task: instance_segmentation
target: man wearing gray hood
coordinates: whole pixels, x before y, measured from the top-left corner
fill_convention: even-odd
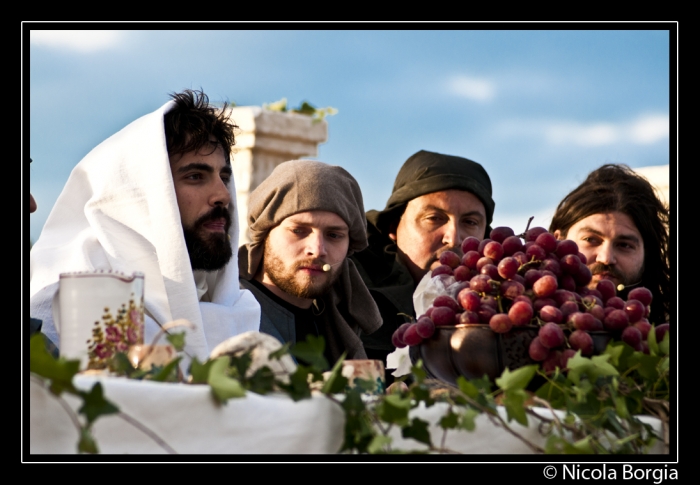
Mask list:
[[[492,198],[492,188],[489,176],[481,164],[465,158],[421,150],[410,157],[401,168],[396,178],[391,195],[383,212],[372,210],[366,213],[369,247],[351,256],[381,312],[383,323],[381,329],[371,335],[362,336],[368,358],[385,360],[387,355],[395,349],[390,339],[394,331],[410,317],[416,318],[412,297],[418,283],[426,273],[438,266],[441,253],[450,250],[461,254],[461,243],[467,237],[472,236],[481,240],[490,230],[495,204]]]
[[[305,340],[308,335],[323,336],[326,343],[325,356],[331,365],[345,352],[349,359],[367,358],[359,334],[370,334],[381,326],[381,318],[378,309],[349,256],[368,247],[362,195],[356,180],[341,167],[308,160],[296,160],[282,163],[250,194],[248,220],[251,242],[239,248],[240,286],[253,292],[262,309],[260,331],[274,336],[284,343],[294,343]]]

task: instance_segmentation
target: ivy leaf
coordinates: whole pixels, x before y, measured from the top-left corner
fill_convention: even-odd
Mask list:
[[[174,347],[176,351],[180,352],[183,351],[185,344],[185,331],[177,333],[168,333],[165,337],[168,342]]]
[[[311,393],[308,381],[309,379],[309,374],[312,373],[312,368],[298,364],[296,371],[289,376],[289,384],[278,382],[278,386],[286,391],[293,400],[297,401],[311,397]]]
[[[195,384],[204,384],[208,383],[209,373],[212,366],[215,360],[207,360],[203,363],[200,363],[196,357],[193,357],[190,367],[190,383]]]
[[[238,380],[230,378],[227,374],[230,358],[226,356],[217,358],[213,361],[209,372],[207,381],[210,386],[215,399],[220,403],[224,404],[228,399],[233,398],[241,397],[245,396],[245,391]]]
[[[506,367],[500,378],[497,378],[495,382],[504,391],[524,389],[529,383],[535,374],[538,368],[538,365],[530,365],[519,368],[512,372]]]
[[[269,103],[265,103],[263,104],[263,108],[268,110],[282,112],[286,112],[287,110],[287,98],[283,98],[275,102]]]
[[[298,342],[291,348],[290,353],[294,356],[300,359],[319,370],[324,371],[330,367],[324,355],[325,345],[325,339],[321,336],[308,335],[306,341]]]
[[[372,454],[383,453],[387,447],[391,444],[392,438],[388,436],[384,435],[376,435],[372,440],[367,447],[367,451]]]
[[[399,395],[393,394],[385,396],[376,407],[377,414],[380,419],[388,423],[397,424],[401,426],[408,422],[408,414],[411,407],[411,398],[403,398]]]
[[[80,365],[80,360],[67,360],[61,357],[57,359],[52,356],[46,348],[43,334],[38,333],[30,338],[30,372],[38,375],[50,381],[50,389],[53,394],[58,395],[65,391],[74,394],[78,393],[72,383],[73,377],[78,373]]]
[[[173,382],[177,381],[177,367],[182,357],[178,357],[171,361],[166,365],[159,369],[150,379],[157,382],[164,382],[168,381]]]
[[[524,390],[520,389],[504,392],[504,398],[503,403],[506,409],[508,421],[514,420],[523,426],[527,426],[528,424],[524,403],[528,396]]]
[[[343,353],[334,366],[329,376],[326,380],[322,388],[322,393],[327,395],[332,394],[336,394],[342,392],[348,384],[348,379],[342,375],[343,362],[345,359],[345,353]]]
[[[439,423],[440,427],[446,430],[451,429],[455,429],[459,424],[459,415],[455,413],[450,409],[447,414],[442,417]]]
[[[411,372],[414,377],[417,384],[420,384],[426,379],[427,375],[423,367],[423,363],[420,358],[411,368]]]
[[[117,352],[110,360],[108,364],[109,370],[121,376],[126,376],[132,378],[137,370],[131,363],[128,357],[125,353],[121,352]]]
[[[297,108],[292,110],[294,112],[311,116],[315,114],[316,110],[316,108],[312,105],[306,101],[303,101],[301,105]]]
[[[255,371],[247,380],[247,386],[249,390],[258,394],[264,395],[274,390],[275,376],[274,372],[268,366],[263,366]]]
[[[86,418],[88,426],[92,424],[99,416],[107,415],[119,412],[119,408],[105,398],[104,397],[102,386],[100,382],[94,384],[89,392],[81,391],[78,393],[83,399],[83,404],[77,413],[83,414]]]
[[[657,355],[659,352],[659,346],[657,342],[655,328],[656,330],[656,325],[652,325],[652,327],[649,331],[647,338],[648,348],[649,346],[650,355]]]
[[[464,429],[468,431],[472,431],[476,428],[475,419],[480,413],[476,410],[470,407],[462,413],[460,420],[460,428]]]
[[[415,439],[417,441],[432,446],[430,434],[428,427],[429,423],[418,418],[412,418],[411,424],[402,428],[402,437]]]
[[[268,355],[269,359],[273,360],[278,360],[288,353],[291,346],[291,342],[285,342],[279,349],[273,352],[272,352]]]
[[[96,454],[100,452],[89,428],[85,427],[81,427],[80,432],[80,438],[78,444],[78,451],[84,453]]]
[[[581,356],[578,351],[577,354],[570,358],[567,364],[569,368],[568,378],[576,384],[579,384],[581,376],[584,374],[588,375],[589,379],[594,382],[601,376],[614,375],[619,375],[618,371],[611,364],[607,362],[611,355],[603,355],[593,356],[591,359]]]
[[[466,380],[463,376],[459,376],[456,382],[458,387],[462,393],[475,400],[479,395],[479,391],[475,385],[470,381]]]

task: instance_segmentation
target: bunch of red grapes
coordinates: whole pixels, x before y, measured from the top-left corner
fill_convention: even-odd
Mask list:
[[[415,346],[432,337],[437,326],[465,324],[488,324],[493,331],[499,333],[509,332],[513,327],[539,326],[538,333],[529,346],[529,357],[541,363],[544,370],[564,369],[569,358],[580,350],[583,356],[594,354],[594,342],[590,332],[606,332],[637,350],[648,353],[647,337],[652,326],[647,319],[652,298],[652,292],[643,286],[631,290],[626,301],[617,296],[617,289],[612,281],[604,279],[598,282],[595,289],[588,288],[592,275],[575,241],[557,239],[543,227],[534,227],[517,236],[510,227],[497,227],[492,230],[488,238],[481,241],[471,236],[462,242],[462,257],[451,251],[442,252],[439,265],[432,271],[432,275],[453,275],[457,283],[456,298],[445,294],[436,297],[431,307],[414,322],[402,324],[393,334],[392,340],[395,347]],[[661,341],[669,326],[666,322],[655,329],[657,341]]]

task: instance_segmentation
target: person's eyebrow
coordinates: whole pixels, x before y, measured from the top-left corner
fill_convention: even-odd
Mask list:
[[[639,245],[640,239],[636,235],[632,234],[622,234],[613,238],[617,241],[629,241]],[[601,237],[606,237],[602,232],[598,230],[588,226],[584,226],[579,229],[580,232],[585,232],[594,234]]]
[[[225,173],[229,175],[232,175],[233,173],[231,166],[227,164],[221,169],[221,173]]]
[[[182,173],[186,172],[190,170],[199,170],[211,173],[214,171],[213,167],[207,164],[199,162],[192,162],[192,163],[179,167],[177,170],[178,173]]]
[[[448,211],[440,207],[429,204],[425,206],[421,212],[424,213],[432,210],[444,213],[447,213]],[[460,214],[460,218],[467,216],[476,216],[481,218],[485,218],[485,215],[481,211],[475,210]]]
[[[296,226],[305,227],[316,227],[314,223],[296,221],[292,219],[288,221]],[[340,231],[348,231],[349,227],[346,225],[342,226],[330,226],[324,227],[325,230]]]

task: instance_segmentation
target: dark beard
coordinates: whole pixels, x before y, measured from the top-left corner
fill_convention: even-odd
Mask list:
[[[328,292],[339,276],[339,270],[332,270],[330,277],[323,283],[316,285],[309,284],[305,285],[300,284],[294,277],[296,270],[303,266],[313,264],[324,264],[324,263],[311,260],[298,262],[287,268],[284,263],[271,249],[268,238],[265,244],[263,263],[263,268],[264,272],[276,287],[288,294],[299,298],[310,299],[315,299],[324,295]]]
[[[185,241],[191,264],[193,270],[197,270],[214,271],[223,268],[230,260],[232,256],[232,249],[228,234],[231,223],[231,218],[228,209],[221,206],[216,206],[213,210],[201,217],[189,228],[183,228]],[[203,229],[203,225],[209,221],[223,217],[226,221],[224,233],[209,233]]]

